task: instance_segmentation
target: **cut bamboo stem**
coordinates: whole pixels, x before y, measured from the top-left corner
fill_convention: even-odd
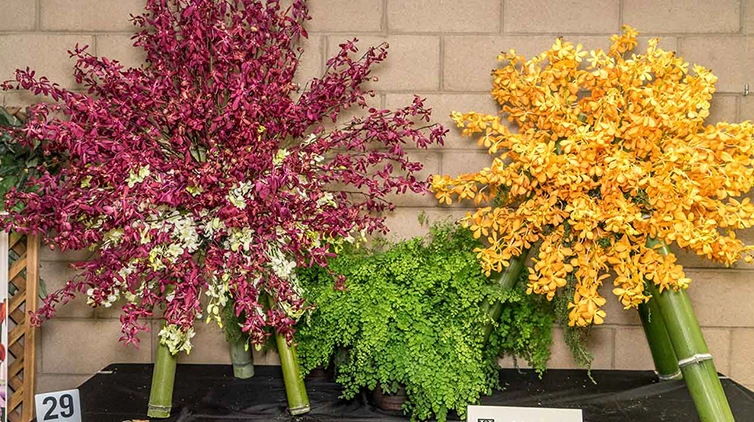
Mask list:
[[[310,412],[310,405],[304,381],[300,374],[300,369],[295,345],[289,345],[284,335],[280,335],[276,333],[275,336],[282,369],[289,409],[289,412],[293,415],[300,415]]]
[[[231,360],[233,367],[234,377],[241,379],[247,379],[253,377],[255,373],[252,351],[248,346],[248,339],[244,336],[243,338],[235,340],[229,342],[229,347]]]
[[[231,361],[233,367],[234,377],[241,379],[247,379],[253,377],[255,373],[252,351],[249,346],[249,336],[241,330],[240,325],[239,317],[235,315],[235,300],[230,296],[222,313],[222,321],[226,331],[226,339],[228,342]]]
[[[682,374],[678,364],[678,360],[669,337],[662,314],[657,306],[657,302],[653,300],[648,301],[650,302],[639,305],[638,311],[644,328],[645,335],[647,339],[658,376],[662,381],[682,378]]]
[[[303,378],[300,372],[300,368],[297,355],[297,350],[295,344],[288,344],[285,336],[281,335],[276,332],[275,336],[277,348],[281,365],[288,403],[289,411],[293,416],[304,414],[310,412],[310,404]],[[274,301],[269,297],[269,307],[274,306]]]
[[[679,360],[679,365],[697,410],[699,416],[702,422],[734,422],[733,416],[707,345],[693,310],[692,304],[684,290],[675,291],[669,290],[660,293],[658,287],[653,283],[649,283],[650,291],[653,297],[650,301],[657,301],[657,305],[664,320],[667,331],[674,350]],[[658,252],[666,256],[669,252],[667,245],[662,245]],[[647,242],[648,247],[659,245],[659,241],[652,240]]]
[[[638,310],[659,379],[662,381],[682,378],[682,373],[678,365],[678,359],[674,350],[666,328],[664,319],[658,305],[658,301],[650,300],[646,303],[639,304]],[[651,248],[658,244],[651,238],[647,240],[646,246]],[[663,249],[658,253],[667,254],[667,250]],[[647,284],[652,283],[645,280]]]
[[[518,257],[510,258],[509,265],[497,278],[496,285],[502,290],[509,290],[514,288],[519,278],[525,262],[527,258],[529,251],[524,249]],[[484,325],[484,343],[486,345],[493,330],[494,325],[501,317],[503,309],[503,304],[499,302],[492,305],[485,299],[481,305],[482,309],[489,317],[488,321]]]
[[[174,384],[177,362],[177,355],[173,355],[170,351],[168,347],[160,343],[158,347],[153,373],[147,414],[151,418],[168,418],[171,412]]]

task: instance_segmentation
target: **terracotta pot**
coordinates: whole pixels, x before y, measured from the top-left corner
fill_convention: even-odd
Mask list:
[[[407,398],[406,391],[403,385],[400,385],[396,393],[392,394],[383,392],[379,383],[377,387],[373,392],[373,398],[376,406],[382,410],[390,412],[402,412],[402,405],[406,402]]]
[[[312,370],[305,378],[306,381],[325,382],[333,380],[334,376],[334,365],[331,363],[327,368],[321,367],[317,367]]]

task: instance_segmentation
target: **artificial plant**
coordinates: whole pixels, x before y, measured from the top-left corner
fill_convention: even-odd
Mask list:
[[[744,245],[736,231],[754,226],[754,206],[746,196],[753,184],[754,127],[750,122],[705,124],[717,78],[707,69],[698,65],[691,67],[674,53],[657,48],[658,39],[649,40],[645,52],[632,53],[637,44],[636,31],[626,26],[621,34],[613,36],[611,49],[587,51],[559,38],[550,49],[527,61],[512,50],[499,56],[502,65],[495,71],[492,93],[506,116],[519,127],[512,132],[500,115],[453,112],[453,118],[465,135],[481,134],[479,141],[494,157],[490,166],[476,173],[433,178],[433,188],[441,202],[472,199],[482,206],[462,219],[487,244],[476,251],[485,272],[500,271],[533,245],[539,246],[528,282],[528,291],[551,299],[567,291],[569,325],[583,327],[602,324],[606,315],[602,308],[606,300],[599,290],[614,272],[612,292],[627,310],[654,300],[670,303],[670,298],[684,298],[689,281],[674,255],[660,246],[673,243],[710,260],[730,265],[742,258],[750,262],[752,246]],[[677,359],[689,358],[685,339],[694,339],[695,355],[706,355],[706,347],[692,312],[670,305],[660,307]],[[698,379],[687,380],[702,420],[733,420],[721,391],[706,397]],[[711,360],[684,370],[684,378],[704,365],[705,377],[715,371]],[[671,332],[671,325],[689,328],[689,332]],[[720,386],[716,375],[710,375],[707,382]],[[707,412],[716,407],[721,413]],[[712,406],[707,398],[716,397]]]
[[[347,278],[346,290],[332,289],[332,275],[318,267],[300,269],[301,284],[314,310],[300,321],[296,335],[303,372],[336,361],[337,382],[342,384],[344,398],[351,399],[364,387],[373,390],[379,385],[383,391],[395,392],[401,384],[406,387],[407,401],[403,408],[413,420],[446,419],[451,410],[465,415],[467,405],[478,403],[480,396],[490,394],[498,384],[498,354],[512,354],[526,360],[542,372],[549,357],[554,314],[551,304],[542,298],[525,295],[524,289],[500,291],[484,276],[472,250],[480,245],[469,230],[445,224],[432,227],[428,238],[419,237],[394,244],[384,244],[373,249],[351,249],[330,261],[329,269]],[[502,302],[504,310],[500,323],[495,325],[491,338],[492,347],[485,347],[483,327],[489,318],[480,305],[485,299],[494,304]]]
[[[260,345],[272,332],[285,339],[277,346],[290,349],[294,324],[304,308],[295,269],[315,264],[326,267],[334,245],[386,228],[379,212],[392,209],[387,194],[425,191],[427,183],[414,177],[422,165],[408,158],[403,145],[422,148],[440,142],[445,129],[420,123],[429,119],[429,111],[417,97],[412,104],[392,111],[367,107],[368,92],[361,85],[369,80],[372,66],[385,60],[387,45],[368,48],[355,59],[355,40],[344,42],[328,61],[324,75],[299,86],[294,78],[303,50],[296,45],[306,34],[303,24],[309,17],[305,0],[294,0],[285,8],[275,0],[147,0],[144,12],[132,19],[139,29],[133,46],[142,49],[147,61],[138,68],[124,68],[118,61],[89,55],[86,46],[78,46],[70,53],[75,60],[74,75],[84,90],[70,91],[27,69],[16,71],[16,80],[3,83],[2,90],[24,89],[50,98],[54,103],[39,103],[29,108],[29,120],[23,129],[9,132],[21,145],[38,145],[43,154],[64,153],[68,162],[57,175],[44,168],[28,182],[38,187],[34,192],[10,191],[6,205],[16,211],[4,222],[8,227],[41,233],[46,241],[62,250],[98,247],[100,252],[90,261],[77,264],[80,273],[60,290],[47,296],[34,321],[53,316],[55,306],[84,293],[92,306],[110,306],[123,298],[122,341],[138,344],[137,333],[147,330],[156,308],[164,308],[156,372],[175,363],[176,352],[189,351],[198,315],[221,322],[221,310],[231,298],[236,316],[244,315],[241,330],[249,335],[251,344]],[[305,412],[309,405],[298,376],[285,370],[292,412]],[[166,416],[170,411],[169,391],[157,392],[164,399],[153,402],[154,416]],[[365,109],[362,116],[341,123],[340,112],[352,106]],[[295,363],[283,360],[283,367],[297,369]],[[202,308],[201,295],[209,296],[209,304]],[[171,390],[172,382],[159,384]],[[325,130],[327,120],[336,124]]]

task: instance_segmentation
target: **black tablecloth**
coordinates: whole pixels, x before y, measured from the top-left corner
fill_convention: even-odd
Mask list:
[[[482,399],[483,405],[571,408],[583,409],[585,422],[642,421],[698,421],[692,401],[683,381],[657,382],[653,373],[648,371],[615,371],[593,370],[594,384],[583,370],[548,370],[541,381],[532,370],[502,370],[500,376],[504,389]],[[405,417],[385,413],[369,404],[365,394],[351,401],[339,400],[339,386],[333,382],[306,382],[312,409],[306,416],[292,417],[287,414],[285,392],[280,367],[257,366],[255,377],[248,380],[235,380],[230,365],[181,365],[177,369],[172,416],[166,422],[277,421],[321,422],[330,421],[406,421]],[[152,364],[112,364],[80,386],[84,422],[120,422],[133,419],[147,419],[145,415],[149,394]],[[721,375],[723,386],[738,422],[754,421],[754,393]]]

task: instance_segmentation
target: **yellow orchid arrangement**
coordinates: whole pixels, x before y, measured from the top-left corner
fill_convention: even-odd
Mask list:
[[[729,265],[742,258],[751,263],[751,249],[736,236],[736,231],[754,226],[754,206],[748,198],[739,199],[753,186],[754,127],[750,122],[705,124],[717,78],[707,69],[696,64],[689,73],[689,64],[671,52],[657,48],[658,39],[650,40],[645,53],[632,53],[637,44],[637,31],[625,25],[621,34],[612,36],[610,51],[583,49],[559,38],[550,49],[529,60],[512,50],[497,57],[502,65],[495,70],[492,94],[501,107],[501,114],[451,113],[464,136],[479,136],[479,141],[494,157],[491,166],[472,174],[433,176],[432,187],[440,203],[450,204],[455,200],[472,200],[479,207],[461,220],[478,237],[485,236],[488,246],[475,251],[487,275],[508,266],[511,259],[538,244],[527,292],[545,295],[551,301],[558,290],[570,285],[572,293],[568,325],[585,327],[604,323],[606,299],[598,291],[613,272],[614,293],[627,310],[651,299],[645,288],[645,279],[660,289],[687,289],[689,280],[673,255],[662,256],[652,245],[655,240],[678,245],[705,258]],[[513,133],[500,115],[517,124],[519,129]]]

